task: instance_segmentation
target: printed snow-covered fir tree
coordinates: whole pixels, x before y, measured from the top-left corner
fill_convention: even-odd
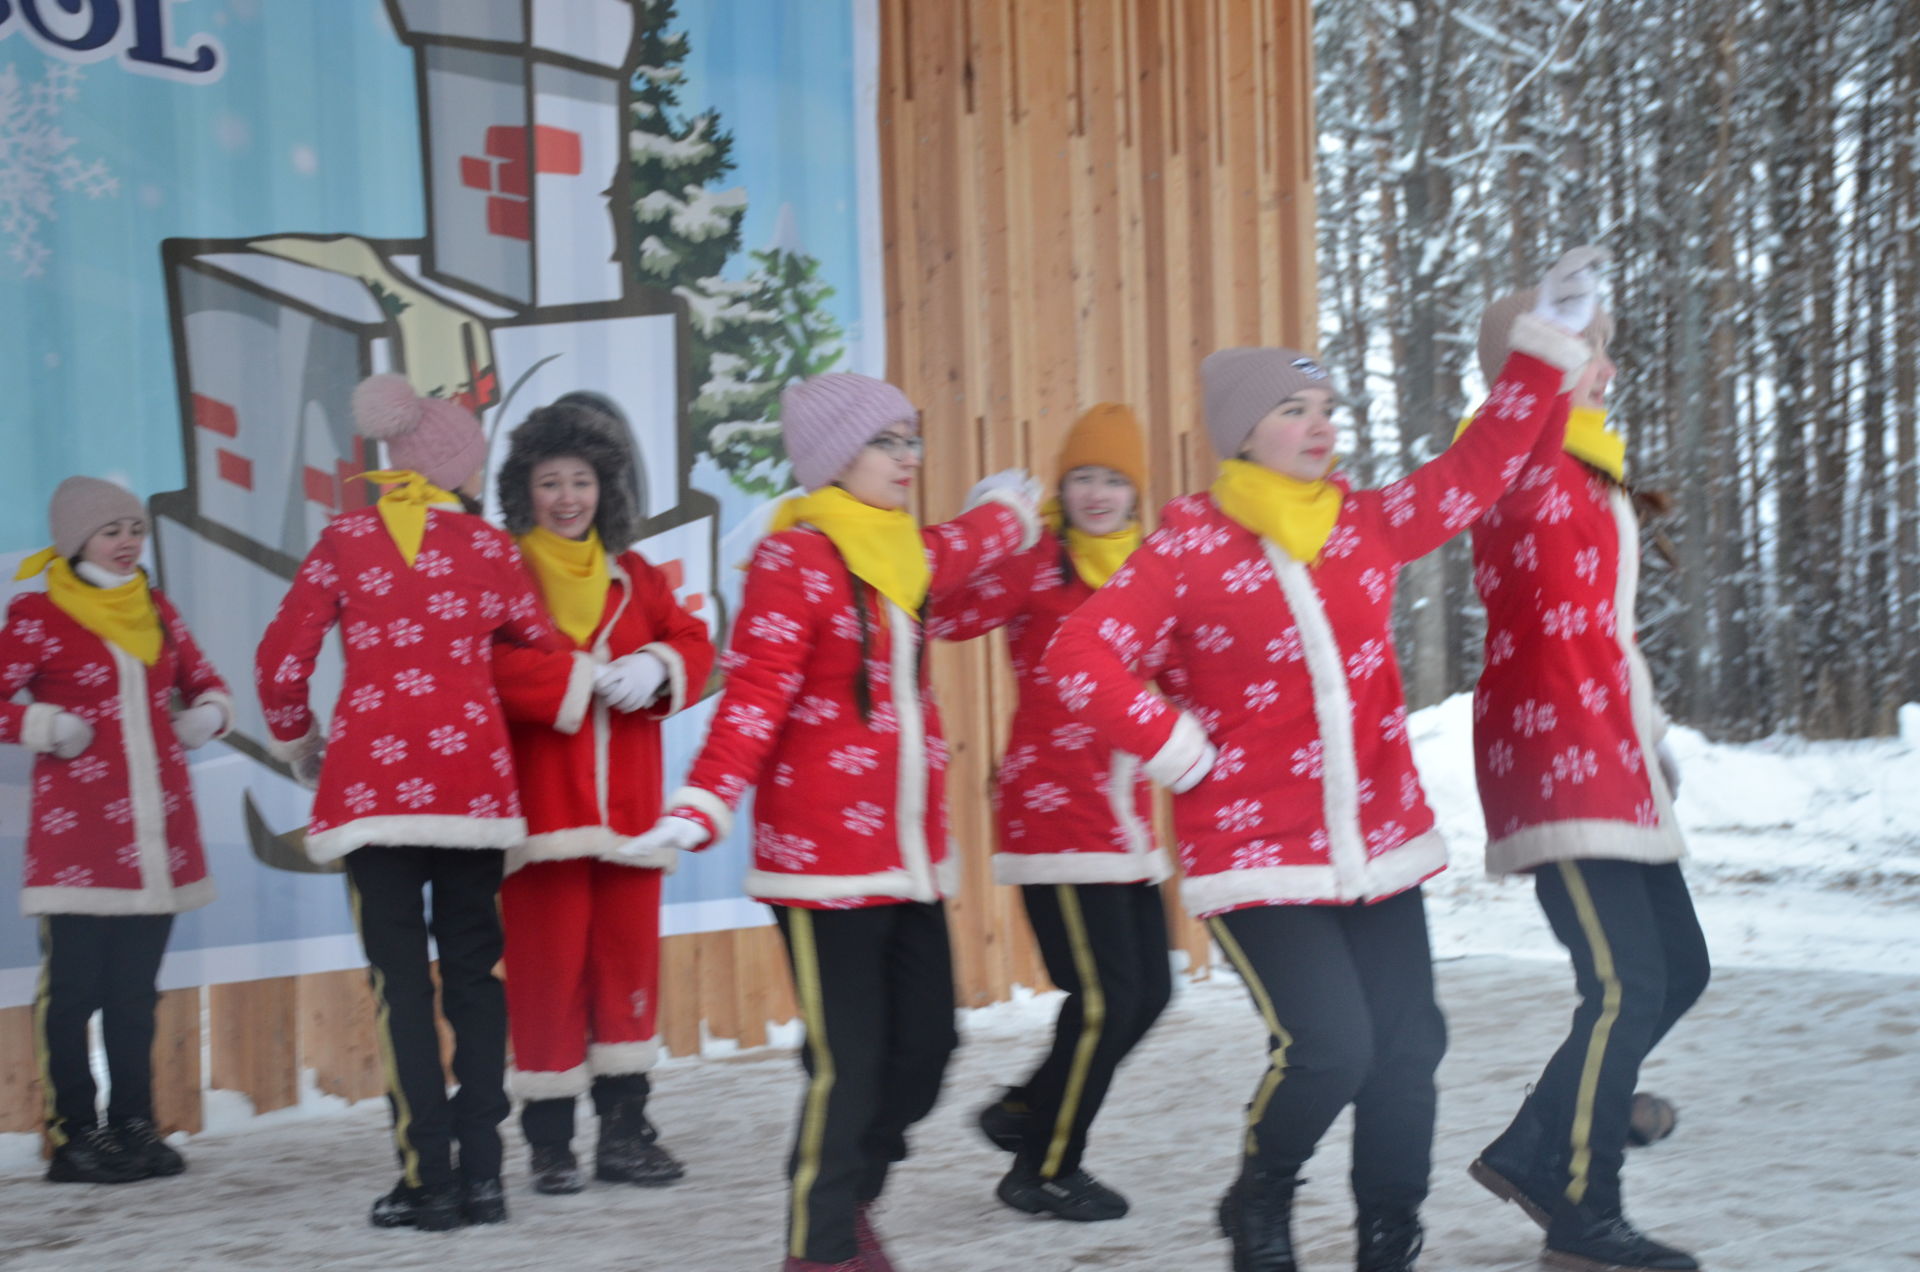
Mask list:
[[[8,239],[7,253],[25,278],[41,275],[52,252],[38,236],[42,223],[56,216],[55,204],[59,191],[77,192],[93,199],[117,194],[118,183],[102,160],[83,160],[70,153],[77,141],[59,128],[59,117],[65,105],[77,99],[81,67],[50,62],[40,82],[26,85],[13,65],[0,66],[0,233]]]
[[[688,44],[685,32],[670,29],[676,17],[675,0],[642,0],[639,58],[632,84],[630,147],[636,232],[635,266],[642,281],[673,290],[689,303],[692,326],[691,371],[698,389],[689,413],[694,448],[708,452],[735,485],[750,493],[773,495],[790,484],[777,423],[779,391],[792,380],[827,369],[840,358],[842,331],[824,303],[833,290],[818,278],[818,262],[800,250],[791,210],[784,207],[773,244],[750,255],[754,267],[744,279],[728,279],[722,272],[739,249],[748,196],[742,188],[715,188],[733,170],[732,137],[712,109],[687,118],[678,109]]]

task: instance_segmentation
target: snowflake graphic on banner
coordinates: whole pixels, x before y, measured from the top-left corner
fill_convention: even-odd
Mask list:
[[[85,160],[71,153],[78,142],[59,128],[59,118],[66,105],[77,98],[82,69],[53,62],[38,83],[25,84],[15,66],[0,66],[0,235],[5,235],[7,254],[25,278],[42,275],[53,252],[39,238],[43,223],[56,218],[56,200],[60,192],[75,192],[94,199],[118,194],[118,182],[101,159]]]

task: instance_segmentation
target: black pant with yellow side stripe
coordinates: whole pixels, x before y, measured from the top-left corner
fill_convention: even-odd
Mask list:
[[[35,1047],[45,1093],[48,1134],[56,1146],[98,1124],[97,1089],[89,1061],[88,1024],[96,1010],[102,1014],[102,1036],[110,1081],[107,1119],[117,1125],[136,1118],[151,1120],[152,1055],[157,997],[156,979],[173,922],[172,914],[138,915],[55,914],[41,919],[42,968],[33,1009]]]
[[[907,902],[840,911],[773,906],[787,948],[806,1035],[801,1057],[808,1079],[790,1161],[789,1256],[831,1264],[855,1258],[854,1218],[858,1205],[879,1198],[891,1164],[907,1157],[906,1131],[934,1108],[957,1037],[950,947],[944,905]]]
[[[1250,1104],[1244,1154],[1248,1165],[1286,1177],[1295,1177],[1335,1118],[1350,1102],[1354,1108],[1351,1187],[1363,1214],[1417,1209],[1427,1194],[1436,1106],[1435,1072],[1446,1048],[1446,1024],[1435,997],[1429,938],[1421,889],[1415,888],[1375,903],[1347,905],[1265,905],[1241,909],[1209,920],[1212,933],[1243,980],[1269,1032],[1269,1065]]]
[[[1067,994],[1057,1018],[1052,1046],[1026,1084],[1007,1093],[1009,1102],[1025,1105],[1030,1134],[1020,1153],[1042,1178],[1059,1178],[1079,1168],[1090,1128],[1121,1062],[1143,1038],[1168,1004],[1172,989],[1166,921],[1159,886],[1149,883],[1024,885],[1021,890],[1026,911],[1050,979]]]
[[[1709,953],[1679,864],[1650,864],[1617,860],[1585,859],[1548,864],[1534,871],[1536,894],[1555,934],[1571,955],[1579,998],[1569,1035],[1548,1063],[1527,1102],[1567,1176],[1566,1200],[1606,1214],[1620,1206],[1620,1181],[1633,1095],[1643,1060],[1704,991],[1710,975]]]
[[[504,947],[497,898],[505,858],[501,850],[410,846],[375,846],[358,849],[346,857],[351,899],[375,996],[378,1043],[394,1121],[394,1139],[405,1182],[417,1188],[498,1177],[503,1156],[498,1128],[511,1108],[504,1087],[507,1037],[504,986],[493,972]],[[428,935],[438,951],[441,1008],[456,1037],[451,1067],[459,1090],[449,1099],[436,1020]],[[455,1143],[460,1149],[457,1175],[452,1154]]]

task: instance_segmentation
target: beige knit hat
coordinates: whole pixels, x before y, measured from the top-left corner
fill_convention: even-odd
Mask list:
[[[1243,347],[1218,350],[1203,361],[1201,371],[1205,397],[1206,426],[1216,452],[1221,459],[1236,458],[1259,422],[1280,403],[1303,390],[1316,389],[1338,394],[1330,376],[1314,359],[1295,349]]]
[[[50,500],[48,518],[53,546],[61,557],[70,558],[77,555],[96,531],[124,518],[147,519],[148,513],[143,501],[134,493],[115,483],[87,476],[74,476],[66,479],[57,487]]]
[[[1485,382],[1491,387],[1513,351],[1512,332],[1517,317],[1534,309],[1538,299],[1538,287],[1514,292],[1491,302],[1483,313],[1478,333],[1478,356]],[[1581,334],[1595,351],[1603,349],[1612,336],[1614,328],[1612,317],[1606,309],[1598,308],[1592,323]]]

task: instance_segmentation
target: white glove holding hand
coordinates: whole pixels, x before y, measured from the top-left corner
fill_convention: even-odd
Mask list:
[[[664,661],[652,652],[640,651],[622,657],[596,669],[594,676],[594,693],[611,709],[623,712],[637,711],[651,703],[667,680],[670,671]]]
[[[1681,783],[1681,775],[1676,758],[1667,740],[1663,739],[1656,744],[1655,751],[1657,762],[1671,798],[1677,798]]]
[[[51,753],[60,759],[73,759],[83,753],[92,743],[95,731],[86,720],[70,712],[62,711],[53,720],[51,731],[52,738]]]
[[[1218,759],[1218,750],[1210,740],[1203,743],[1203,749],[1186,771],[1167,786],[1175,794],[1183,793],[1198,785],[1208,775]]]
[[[226,721],[226,712],[221,708],[209,702],[190,707],[172,715],[172,726],[181,746],[188,750],[199,749],[218,735]]]
[[[1576,336],[1584,334],[1592,324],[1600,307],[1602,296],[1602,272],[1610,257],[1605,249],[1593,246],[1579,246],[1564,253],[1548,271],[1538,286],[1535,315]]]
[[[619,851],[623,856],[643,858],[654,857],[666,850],[681,851],[693,851],[705,845],[711,839],[708,829],[699,821],[669,814],[661,817],[650,830],[622,845]]]
[[[1009,468],[984,477],[969,490],[962,511],[970,511],[989,501],[1001,501],[1011,504],[1028,530],[1022,548],[1029,547],[1038,537],[1039,511],[1044,492],[1042,484],[1023,468]]]

